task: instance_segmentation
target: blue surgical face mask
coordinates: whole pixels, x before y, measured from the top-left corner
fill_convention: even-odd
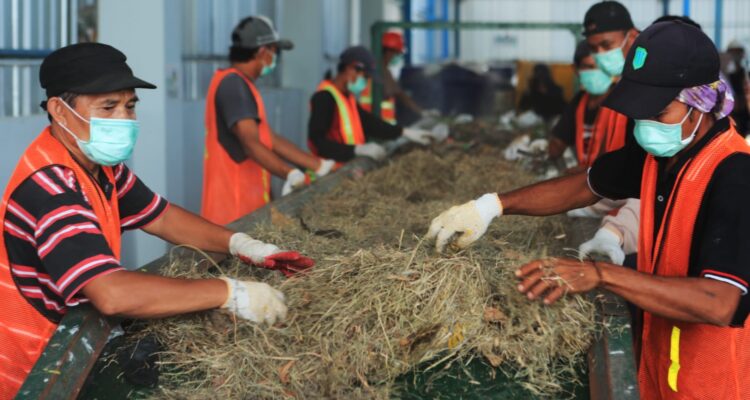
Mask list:
[[[579,71],[579,80],[582,87],[589,93],[595,95],[600,95],[606,93],[612,82],[612,78],[600,69],[588,69]]]
[[[270,65],[264,66],[263,67],[261,72],[261,76],[265,76],[271,74],[274,70],[276,66],[276,61],[277,57],[275,53],[273,53],[272,56],[272,61]]]
[[[623,71],[625,63],[625,58],[622,50],[629,37],[629,33],[628,33],[620,46],[605,52],[593,54],[593,57],[598,67],[611,77],[620,76]]]
[[[357,79],[353,82],[348,82],[347,85],[347,89],[356,96],[357,96],[365,89],[367,85],[367,81],[364,77],[364,76],[361,75],[357,77]]]
[[[692,111],[692,106],[686,115],[679,123],[673,124],[667,124],[650,120],[635,120],[634,135],[640,146],[653,155],[659,157],[672,157],[692,142],[701,123],[703,115],[702,113],[693,131],[688,138],[682,139],[682,126]]]
[[[63,103],[76,117],[89,124],[89,141],[83,141],[65,126],[61,124],[59,125],[75,139],[79,148],[88,159],[97,164],[105,166],[114,166],[130,158],[132,154],[139,132],[139,124],[137,120],[120,119],[91,118],[87,120],[82,117],[63,100]]]
[[[401,64],[404,58],[403,54],[398,54],[394,56],[393,57],[389,62],[389,66],[393,67],[397,66]]]

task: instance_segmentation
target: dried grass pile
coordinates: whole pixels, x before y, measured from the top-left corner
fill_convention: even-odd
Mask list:
[[[301,250],[319,262],[309,275],[285,280],[277,273],[262,271],[232,261],[211,268],[199,260],[176,260],[165,270],[169,275],[192,277],[225,274],[267,281],[284,291],[291,312],[285,324],[267,328],[234,319],[219,311],[150,322],[142,332],[155,334],[168,350],[162,357],[162,385],[157,397],[184,398],[385,398],[396,395],[392,384],[396,377],[421,365],[438,370],[448,363],[483,357],[535,393],[558,397],[563,380],[570,379],[596,330],[593,305],[576,296],[550,308],[529,301],[516,292],[513,271],[522,262],[548,251],[559,253],[561,244],[554,237],[562,232],[558,219],[507,218],[493,227],[486,237],[470,250],[441,257],[420,240],[431,217],[449,205],[488,191],[505,189],[524,183],[529,177],[499,159],[491,149],[469,153],[443,148],[441,157],[426,151],[413,152],[360,179],[345,183],[304,210],[301,221],[276,215],[273,226],[261,227],[250,233],[255,237]]]

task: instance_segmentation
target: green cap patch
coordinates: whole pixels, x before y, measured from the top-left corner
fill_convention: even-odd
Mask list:
[[[648,51],[644,48],[640,46],[636,48],[632,63],[634,70],[637,70],[643,67],[645,63],[647,57]]]

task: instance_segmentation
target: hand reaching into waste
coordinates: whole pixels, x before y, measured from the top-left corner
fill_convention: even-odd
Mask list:
[[[430,139],[432,136],[432,132],[426,130],[414,128],[403,128],[403,136],[410,140],[412,142],[422,145],[430,145]]]
[[[436,238],[436,248],[441,253],[447,244],[453,239],[454,235],[459,235],[454,243],[460,248],[466,248],[483,235],[494,218],[502,215],[503,207],[499,197],[494,193],[489,193],[462,205],[452,207],[432,220],[427,236],[428,239]]]
[[[539,298],[546,304],[552,304],[567,293],[585,293],[599,286],[602,281],[601,272],[595,262],[561,258],[551,258],[531,262],[522,266],[515,274],[521,281],[517,289],[531,300]]]
[[[229,246],[230,254],[238,257],[244,262],[252,264],[257,266],[274,270],[278,270],[288,277],[314,267],[314,261],[311,259],[293,251],[283,251],[274,245],[265,243],[254,239],[245,233],[236,233],[231,236]]]
[[[379,161],[387,157],[387,153],[384,147],[376,143],[364,143],[366,144],[357,145],[354,152],[356,156],[364,157],[368,157],[373,159]]]
[[[287,175],[286,180],[283,186],[282,191],[282,196],[286,196],[295,190],[305,186],[306,182],[306,177],[304,173],[300,170],[295,168],[290,171]]]
[[[226,309],[241,318],[245,319],[258,323],[265,323],[272,325],[279,321],[283,321],[287,315],[287,310],[284,294],[265,283],[249,281],[242,281],[224,277],[220,278],[227,284],[228,292],[227,299],[221,308]]]

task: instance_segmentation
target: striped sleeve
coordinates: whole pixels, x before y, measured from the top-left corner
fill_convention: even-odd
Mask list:
[[[10,234],[15,240],[8,244],[14,248],[9,250],[9,260],[16,275],[35,279],[37,284],[20,288],[29,297],[40,298],[46,304],[56,303],[60,308],[70,302],[77,302],[73,298],[84,285],[96,277],[122,269],[114,255],[102,232],[97,217],[75,182],[63,179],[71,172],[63,167],[55,166],[39,170],[15,190],[10,200],[4,228],[7,238]]]
[[[119,206],[119,209],[122,231],[130,230],[141,229],[157,219],[165,212],[170,204],[163,198],[149,189],[125,164],[120,164],[114,169]]]

